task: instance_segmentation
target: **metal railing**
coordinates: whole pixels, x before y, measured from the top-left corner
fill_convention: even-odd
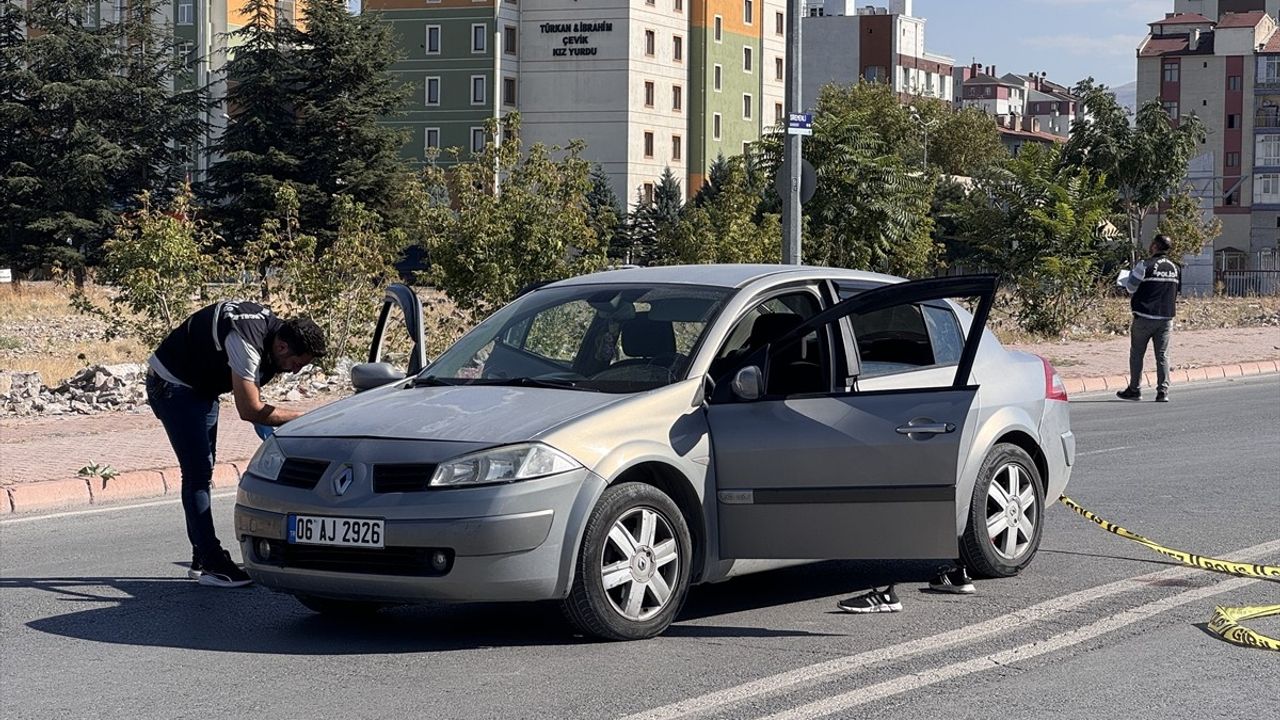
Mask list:
[[[1218,294],[1230,296],[1265,296],[1280,295],[1280,270],[1218,270],[1215,274],[1215,284],[1218,290]]]
[[[1280,113],[1270,112],[1260,112],[1255,114],[1254,126],[1256,129],[1271,128],[1280,128]]]

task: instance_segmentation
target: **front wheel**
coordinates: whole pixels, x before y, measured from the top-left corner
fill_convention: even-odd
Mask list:
[[[977,578],[1013,577],[1029,564],[1037,552],[1043,529],[1044,499],[1044,483],[1032,458],[1020,447],[1010,444],[997,444],[985,459],[974,487],[967,526],[961,540],[961,555],[967,566]]]
[[[607,488],[589,517],[576,563],[573,586],[563,604],[564,612],[572,624],[585,634],[612,640],[646,639],[660,634],[670,625],[682,606],[688,590],[692,555],[690,535],[682,514],[671,499],[655,487],[639,483],[625,483]]]

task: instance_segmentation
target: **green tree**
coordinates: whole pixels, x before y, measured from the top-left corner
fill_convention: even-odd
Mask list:
[[[659,261],[659,247],[670,243],[680,221],[684,205],[684,194],[679,181],[669,167],[664,169],[655,188],[652,201],[640,197],[629,217],[629,235],[633,261],[642,264],[653,264]]]
[[[612,181],[599,164],[593,164],[590,176],[591,188],[587,195],[588,211],[592,230],[598,238],[606,239],[608,244],[610,258],[621,259],[626,257],[629,247],[625,223],[625,214],[613,189]]]
[[[484,151],[469,159],[458,158],[448,172],[435,165],[424,170],[424,188],[418,194],[416,228],[433,263],[429,279],[476,320],[510,299],[527,284],[573,276],[600,269],[607,264],[608,238],[600,238],[592,228],[588,195],[591,189],[590,164],[581,157],[584,146],[579,140],[562,149],[534,145],[526,151],[518,138],[519,116],[514,113],[504,118],[503,143],[489,142]],[[489,123],[489,140],[496,138],[497,125]],[[443,195],[449,202],[437,201]]]
[[[698,201],[688,204],[673,232],[656,248],[657,262],[663,264],[739,263],[780,263],[781,247],[781,218],[775,213],[759,213],[761,195],[751,178],[745,158],[739,156],[729,160],[721,159],[714,165]]]
[[[1207,221],[1199,200],[1185,190],[1170,197],[1168,206],[1160,216],[1157,233],[1168,235],[1173,240],[1173,248],[1168,255],[1177,262],[1181,262],[1185,255],[1199,255],[1206,245],[1210,245],[1222,233],[1222,221],[1216,217],[1212,217]]]
[[[1117,103],[1114,95],[1100,86],[1094,86],[1083,100],[1083,108],[1089,117],[1076,119],[1061,161],[1069,167],[1084,169],[1116,191],[1117,210],[1126,216],[1132,254],[1140,250],[1142,224],[1151,208],[1178,190],[1186,180],[1189,163],[1206,134],[1204,124],[1193,114],[1185,115],[1176,123],[1170,119],[1158,99],[1141,106],[1131,126],[1126,110]]]
[[[990,167],[1008,161],[1009,154],[1002,142],[994,119],[980,110],[973,108],[956,110],[946,109],[936,114],[938,124],[929,132],[929,163],[945,174],[971,177],[981,173]]]
[[[977,185],[956,210],[967,257],[977,266],[1003,273],[1017,287],[1018,323],[1029,332],[1058,336],[1093,302],[1103,270],[1114,260],[1115,248],[1105,232],[1113,213],[1114,192],[1087,170],[1061,164],[1059,147],[1028,146],[1004,168],[996,168],[978,180]]]

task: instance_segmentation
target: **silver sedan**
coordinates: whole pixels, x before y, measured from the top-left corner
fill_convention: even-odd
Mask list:
[[[691,585],[799,561],[830,559],[960,559],[979,577],[1013,576],[1031,563],[1041,539],[1046,498],[1057,498],[1068,482],[1075,448],[1062,381],[1044,358],[1004,349],[984,326],[996,289],[995,278],[982,276],[911,281],[863,272],[813,267],[724,265],[616,270],[543,285],[497,311],[432,362],[425,362],[418,299],[401,285],[388,292],[370,362],[352,370],[358,393],[290,423],[263,445],[240,481],[235,523],[248,572],[263,585],[288,593],[319,612],[367,612],[389,604],[437,601],[562,601],[566,615],[582,632],[609,639],[639,639],[661,634],[678,614]],[[392,306],[401,306],[416,345],[406,373],[377,361]]]

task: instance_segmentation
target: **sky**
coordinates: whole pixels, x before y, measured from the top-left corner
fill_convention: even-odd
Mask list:
[[[1089,75],[1113,88],[1136,80],[1136,48],[1147,32],[1147,24],[1160,19],[1173,10],[1174,0],[915,0],[913,15],[926,18],[926,50],[955,58],[957,67],[976,61],[984,65],[996,65],[999,73],[1047,72],[1050,80],[1069,86]],[[887,3],[867,1],[858,5]]]

